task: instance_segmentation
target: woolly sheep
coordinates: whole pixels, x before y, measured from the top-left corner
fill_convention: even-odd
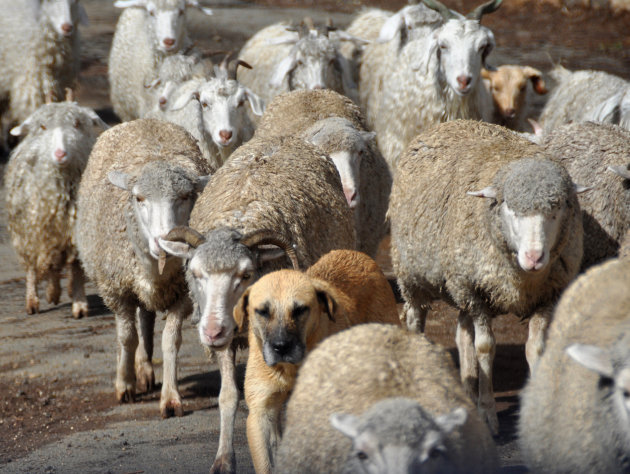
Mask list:
[[[285,23],[274,24],[262,29],[246,42],[239,54],[239,58],[252,65],[252,71],[243,71],[240,81],[267,102],[280,93],[296,89],[330,89],[356,99],[356,85],[353,81],[349,65],[344,56],[339,53],[340,41],[361,41],[340,31],[334,33],[315,29],[314,25],[307,19],[296,32],[286,30],[291,27]]]
[[[456,340],[460,356],[461,376],[467,391],[477,403],[494,434],[498,429],[492,385],[492,366],[496,347],[490,319],[497,314],[511,312],[522,317],[533,315],[525,352],[531,369],[543,348],[543,338],[551,307],[561,292],[577,274],[582,256],[582,222],[575,186],[564,168],[548,159],[542,148],[500,126],[472,121],[455,121],[439,125],[431,131],[420,135],[410,144],[400,161],[394,180],[388,213],[391,224],[392,263],[405,304],[405,312],[408,328],[422,331],[429,303],[433,298],[442,298],[460,309]],[[477,378],[479,382],[478,396],[474,389]]]
[[[422,336],[390,325],[362,324],[327,338],[309,355],[300,370],[295,387],[287,405],[286,427],[279,447],[276,473],[298,472],[307,473],[330,472],[422,472],[436,464],[444,468],[434,472],[479,473],[495,472],[497,465],[495,447],[490,434],[458,380],[450,356],[438,346],[430,343]],[[436,451],[426,461],[422,453],[425,449]],[[370,430],[369,421],[378,421],[378,428]],[[431,424],[430,432],[421,425]],[[386,417],[387,406],[393,413]],[[403,436],[410,431],[414,433],[408,437]],[[355,432],[362,428],[362,435]]]
[[[115,314],[118,345],[117,371],[115,384],[116,396],[120,402],[134,401],[137,380],[139,390],[153,387],[154,374],[151,362],[153,345],[153,326],[156,311],[165,312],[167,321],[163,333],[164,375],[159,409],[163,417],[183,414],[181,399],[177,389],[177,354],[181,341],[181,323],[191,309],[180,260],[166,257],[157,244],[158,237],[165,235],[174,226],[186,224],[195,198],[207,181],[207,173],[212,171],[204,161],[192,136],[176,125],[149,119],[142,119],[114,127],[100,136],[91,154],[80,184],[75,239],[86,273],[95,283],[104,302]],[[136,314],[139,320],[140,335],[135,327]]]
[[[530,66],[503,65],[493,70],[482,68],[481,75],[493,99],[494,111],[492,122],[520,132],[530,128],[526,125],[526,119],[529,118],[531,99],[530,89],[536,93],[542,95],[547,93],[542,72]],[[531,80],[531,88],[527,85]]]
[[[170,104],[164,112],[155,111],[147,116],[170,121],[186,128],[197,140],[203,155],[215,169],[220,167],[237,147],[251,138],[254,133],[254,125],[249,115],[250,111],[257,115],[263,115],[264,105],[258,96],[238,82],[236,78],[236,68],[243,63],[237,59],[229,64],[224,63],[216,69],[216,77],[205,79],[192,79],[181,84],[172,94]]]
[[[354,211],[355,228],[357,233],[357,249],[375,257],[379,243],[386,233],[385,217],[391,184],[391,175],[387,165],[374,143],[374,134],[367,131],[361,112],[351,100],[333,91],[327,90],[308,91],[298,90],[278,95],[268,106],[258,125],[256,136],[283,136],[295,134],[315,145],[330,156],[337,167],[348,203]]]
[[[110,97],[114,110],[121,120],[127,121],[143,117],[150,107],[151,101],[151,94],[145,86],[151,83],[156,78],[161,62],[168,56],[186,49],[190,44],[186,27],[186,11],[188,6],[198,8],[206,14],[211,14],[211,10],[200,7],[196,0],[119,0],[114,3],[115,7],[124,9],[117,23],[112,43],[108,65],[108,75],[110,86]]]
[[[61,271],[67,262],[70,266],[69,295],[73,298],[72,313],[75,318],[86,316],[88,311],[87,302],[84,291],[84,277],[72,237],[76,216],[76,196],[80,179],[97,136],[96,126],[107,127],[93,110],[78,105],[73,101],[42,105],[21,124],[11,130],[12,135],[23,137],[21,143],[12,151],[5,176],[8,228],[13,246],[26,272],[26,313],[31,314],[39,311],[38,282],[44,279],[48,280],[46,295],[49,303],[58,304],[61,292],[60,285]]]
[[[519,426],[519,440],[526,464],[535,472],[556,473],[600,473],[627,472],[630,452],[630,294],[630,261],[615,259],[589,270],[571,285],[564,294],[556,310],[549,331],[547,347],[521,396],[521,410]]]
[[[480,25],[480,17],[497,9],[502,0],[493,0],[479,7],[465,17],[450,10],[436,0],[424,0],[426,5],[421,4],[407,7],[390,17],[382,26],[378,40],[365,46],[361,61],[359,87],[361,108],[365,114],[368,126],[376,132],[379,148],[391,168],[395,169],[397,160],[409,142],[420,132],[442,122],[459,118],[491,120],[492,100],[480,77],[480,71],[495,43],[492,31]],[[427,6],[440,12],[431,11]]]
[[[15,124],[25,121],[37,108],[45,103],[45,98],[49,94],[59,99],[63,97],[65,88],[74,88],[79,68],[80,41],[78,28],[79,24],[87,24],[87,16],[81,2],[69,0],[43,0],[39,1],[21,0],[0,0],[0,65],[0,116],[2,120],[2,136],[0,142],[6,140],[6,133]]]
[[[230,158],[217,172],[199,198],[191,214],[190,227],[158,241],[164,250],[188,260],[186,275],[194,305],[195,319],[199,320],[199,334],[202,344],[218,351],[222,381],[219,402],[221,417],[221,434],[218,451],[212,468],[212,472],[230,472],[234,470],[233,425],[238,400],[235,375],[234,352],[243,339],[233,337],[236,325],[232,313],[233,308],[245,289],[267,272],[290,265],[287,254],[294,268],[310,266],[322,255],[334,249],[356,247],[351,211],[345,201],[339,176],[331,160],[312,145],[293,137],[259,139],[255,137],[235,151]],[[273,248],[265,248],[263,244],[274,244]]]
[[[551,130],[561,125],[572,122],[592,121],[616,124],[630,131],[630,83],[620,77],[600,71],[590,70],[570,71],[558,65],[548,74],[557,82],[541,114],[539,121],[545,130]]]
[[[600,261],[617,255],[621,241],[630,227],[630,132],[615,125],[586,122],[563,125],[545,134],[543,144],[547,152],[564,165],[575,182],[591,187],[592,190],[579,196],[584,228],[584,254],[582,262],[582,270]]]

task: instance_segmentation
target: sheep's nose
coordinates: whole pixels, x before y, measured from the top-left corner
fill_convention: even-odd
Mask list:
[[[54,153],[55,158],[60,162],[67,156],[67,152],[64,150],[60,149],[56,149]]]
[[[167,101],[166,97],[162,96],[158,100],[160,107],[164,107],[165,106]]]
[[[61,30],[66,34],[71,34],[73,30],[73,25],[69,23],[63,23],[61,26]]]
[[[505,109],[504,113],[505,117],[510,118],[514,118],[516,113],[514,108],[507,108],[509,109]]]
[[[228,142],[231,138],[233,134],[232,131],[222,130],[218,132],[220,137],[223,142]]]
[[[472,80],[472,76],[468,75],[460,75],[457,77],[457,81],[461,89],[464,89],[469,86]]]
[[[529,267],[532,269],[539,269],[543,260],[545,255],[543,251],[539,251],[529,251],[525,252],[525,257]]]
[[[321,84],[318,84],[314,85],[312,89],[315,90],[320,90],[324,89],[324,86]]]
[[[175,43],[175,39],[173,38],[164,38],[163,41],[164,45],[168,47],[172,47]]]
[[[356,190],[348,189],[344,189],[344,193],[348,204],[350,208],[355,208],[357,203],[357,192]]]

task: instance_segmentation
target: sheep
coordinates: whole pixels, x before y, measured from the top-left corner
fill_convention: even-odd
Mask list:
[[[306,19],[297,32],[287,31],[290,26],[285,23],[273,24],[261,30],[246,42],[239,54],[240,59],[252,65],[252,71],[243,71],[240,81],[267,102],[280,93],[296,89],[331,89],[356,100],[357,96],[356,85],[353,80],[349,64],[339,50],[339,42],[344,41],[360,42],[360,40],[346,34],[342,31],[336,32],[336,38],[329,32],[316,29],[310,20]]]
[[[526,122],[530,112],[530,89],[527,82],[531,81],[531,88],[536,94],[543,95],[547,93],[542,72],[530,66],[502,65],[494,71],[482,68],[481,75],[493,99],[494,105],[494,113],[492,122],[514,130],[523,132],[527,129]]]
[[[154,374],[151,362],[153,345],[153,327],[156,311],[166,312],[166,323],[162,336],[164,371],[160,403],[161,416],[183,415],[182,401],[177,388],[177,354],[181,341],[181,321],[192,309],[179,259],[166,258],[157,243],[157,238],[166,234],[174,226],[186,224],[195,199],[208,180],[208,173],[213,171],[203,159],[193,137],[179,126],[151,119],[142,119],[115,126],[100,136],[91,153],[79,187],[75,240],[87,276],[94,281],[103,300],[115,315],[118,347],[115,387],[117,399],[122,403],[134,400],[137,380],[139,391],[153,387]],[[135,327],[136,315],[139,321],[139,334]]]
[[[221,166],[235,149],[254,135],[254,125],[249,115],[249,110],[258,115],[263,115],[264,105],[258,96],[237,81],[236,72],[239,65],[249,66],[241,61],[236,60],[229,63],[223,62],[221,66],[216,68],[216,77],[205,79],[192,79],[183,83],[172,92],[170,103],[164,112],[158,111],[147,114],[148,117],[164,119],[182,126],[188,130],[197,140],[203,155],[215,169]],[[248,103],[249,107],[244,106]]]
[[[422,332],[430,300],[441,298],[460,309],[456,340],[460,357],[461,377],[467,391],[477,403],[494,434],[498,429],[492,385],[492,366],[496,347],[490,319],[497,314],[510,312],[523,317],[531,316],[526,352],[530,369],[543,349],[543,338],[551,307],[561,292],[577,274],[582,256],[582,220],[576,193],[585,189],[574,185],[565,168],[549,159],[541,147],[500,126],[474,121],[455,121],[441,124],[431,131],[419,135],[409,146],[401,159],[394,179],[388,212],[391,228],[391,259],[405,305],[407,327]],[[479,381],[478,394],[474,388],[477,377]]]
[[[115,7],[124,9],[117,23],[110,52],[108,66],[108,75],[110,86],[110,97],[115,112],[123,122],[143,117],[150,108],[151,102],[151,93],[144,87],[156,78],[161,62],[168,56],[187,49],[190,45],[186,27],[186,7],[196,7],[207,15],[211,15],[211,10],[199,6],[197,0],[119,0],[114,3]]]
[[[258,125],[256,136],[282,136],[295,134],[315,145],[331,157],[339,172],[348,204],[354,211],[355,228],[357,233],[357,249],[375,258],[379,243],[386,233],[385,216],[391,185],[391,175],[387,165],[374,142],[374,133],[366,130],[364,120],[358,107],[349,99],[331,90],[297,90],[282,94],[273,99],[266,110]]]
[[[6,132],[15,124],[24,122],[37,108],[44,104],[47,94],[62,99],[65,89],[74,87],[79,69],[80,41],[78,28],[79,24],[87,24],[87,16],[82,4],[77,1],[68,0],[29,2],[10,0],[0,0],[0,35],[0,63],[2,67],[0,73],[0,116],[2,120],[2,135],[0,139],[0,145],[7,140]]]
[[[551,130],[563,124],[574,122],[592,121],[616,124],[630,131],[630,83],[620,77],[600,71],[590,70],[570,71],[561,66],[556,66],[549,74],[557,83],[548,100],[541,114],[539,121],[546,131]]]
[[[351,212],[345,200],[339,176],[332,162],[315,147],[296,137],[270,137],[262,139],[255,137],[235,151],[230,158],[216,173],[198,200],[191,214],[190,227],[158,240],[164,251],[188,260],[186,275],[194,307],[194,319],[199,321],[198,329],[201,344],[218,352],[222,380],[219,401],[221,416],[221,434],[212,472],[230,472],[234,471],[233,426],[238,399],[235,376],[234,353],[239,344],[244,343],[243,338],[233,338],[236,326],[232,313],[234,306],[246,288],[262,274],[291,265],[284,254],[289,257],[293,268],[311,265],[322,255],[333,249],[355,248],[355,239]],[[272,244],[283,249],[267,248],[262,244]]]
[[[376,132],[379,149],[390,166],[394,171],[398,159],[409,142],[419,133],[439,123],[458,118],[492,120],[492,100],[480,77],[480,71],[495,44],[491,30],[480,25],[481,15],[496,11],[502,0],[491,1],[479,7],[465,17],[450,10],[436,0],[424,0],[424,4],[407,7],[389,18],[382,26],[378,40],[365,46],[361,61],[359,85],[360,105],[365,114],[368,126]]]
[[[442,348],[427,341],[425,337],[394,326],[373,323],[360,325],[326,338],[307,358],[299,372],[295,387],[287,405],[286,425],[278,451],[276,468],[277,473],[358,472],[425,472],[487,473],[497,471],[496,450],[490,434],[458,380],[451,358]]]
[[[323,256],[304,273],[293,270],[281,270],[265,275],[245,291],[234,308],[234,317],[240,329],[247,324],[249,348],[245,381],[245,397],[249,411],[247,422],[247,437],[256,473],[272,472],[274,452],[280,437],[280,419],[283,406],[293,387],[298,370],[305,356],[323,339],[350,326],[370,322],[400,324],[395,297],[389,283],[375,261],[363,253],[350,250],[334,250]]]
[[[621,241],[630,227],[630,132],[616,125],[586,122],[563,125],[544,134],[543,145],[548,153],[565,166],[574,181],[592,187],[592,191],[580,195],[579,200],[582,211],[584,230],[584,254],[582,262],[582,270],[600,261],[617,255]]]
[[[80,179],[97,136],[96,127],[108,128],[93,110],[79,106],[69,94],[66,102],[44,104],[19,125],[11,130],[11,135],[23,137],[22,141],[11,153],[5,176],[8,226],[12,244],[26,272],[26,314],[39,313],[38,281],[48,279],[46,294],[49,303],[58,304],[61,292],[60,285],[61,272],[66,263],[70,266],[70,281],[68,292],[72,299],[72,314],[76,319],[87,315],[88,309],[84,289],[84,277],[72,237],[76,216],[76,195]]]
[[[629,396],[630,388],[630,264],[628,260],[614,259],[589,270],[572,284],[563,295],[550,326],[547,347],[521,396],[521,409],[519,423],[519,442],[525,462],[533,472],[560,473],[600,473],[627,472],[630,452]]]

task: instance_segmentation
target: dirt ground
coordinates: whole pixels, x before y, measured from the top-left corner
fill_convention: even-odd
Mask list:
[[[73,320],[67,295],[56,308],[44,303],[41,314],[28,317],[24,311],[24,274],[8,241],[5,206],[0,206],[0,467],[0,472],[101,472],[124,473],[161,472],[208,472],[218,444],[218,393],[221,386],[217,366],[207,363],[192,323],[185,322],[180,361],[179,379],[185,405],[185,417],[161,421],[158,408],[159,391],[141,395],[135,405],[117,405],[113,391],[115,364],[115,327],[113,315],[103,304],[92,285],[88,285],[91,316],[82,320]],[[604,10],[565,10],[546,2],[526,0],[506,0],[502,8],[482,21],[494,31],[497,47],[491,56],[492,64],[529,64],[546,71],[556,62],[575,69],[594,68],[630,78],[630,13],[613,15]],[[396,10],[404,1],[316,1],[260,0],[255,3],[229,0],[212,4],[215,16],[191,15],[191,35],[204,49],[238,50],[248,36],[264,26],[283,19],[299,20],[307,15],[321,22],[330,16],[338,27],[348,25],[353,13],[367,4]],[[528,376],[523,347],[528,327],[516,318],[508,315],[497,318],[493,324],[497,340],[494,381],[501,431],[497,441],[504,473],[525,471],[515,440],[519,390]],[[84,43],[78,101],[92,107],[109,123],[116,123],[108,97],[107,58],[118,13],[109,0],[83,0],[92,24],[83,29]],[[449,349],[454,355],[455,310],[437,302],[429,318],[426,335]],[[241,400],[235,427],[238,472],[253,472],[245,436],[246,405]],[[157,380],[161,379],[161,351],[158,337],[164,321],[157,321],[155,363]],[[477,1],[457,0],[445,3],[463,13],[471,10]],[[385,271],[391,271],[385,245],[378,258]],[[238,356],[242,384],[244,354]],[[4,161],[0,162],[0,172],[4,172]],[[0,191],[4,202],[4,185]]]

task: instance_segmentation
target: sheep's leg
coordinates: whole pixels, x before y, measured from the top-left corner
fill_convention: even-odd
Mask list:
[[[231,345],[226,349],[217,353],[219,360],[221,379],[221,388],[219,396],[220,424],[220,436],[218,449],[211,470],[211,474],[218,474],[235,473],[236,461],[233,444],[234,424],[238,403],[238,391],[236,383],[235,356],[236,349]]]
[[[36,270],[31,267],[27,269],[26,280],[26,313],[30,314],[39,313],[39,299],[37,293],[37,279]]]
[[[479,366],[479,397],[478,408],[482,417],[487,423],[493,435],[497,435],[499,428],[493,389],[493,364],[495,353],[496,344],[491,325],[491,317],[482,313],[473,318],[475,339],[474,339],[476,355]]]
[[[167,314],[165,326],[163,330],[162,337],[163,367],[163,379],[160,402],[160,412],[162,417],[166,418],[172,415],[179,416],[183,416],[183,407],[177,384],[177,357],[182,338],[181,334],[181,330],[183,319],[188,313],[184,304],[180,301],[175,308],[171,307]]]
[[[460,311],[458,318],[456,333],[456,344],[458,348],[460,367],[460,375],[465,390],[473,402],[477,403],[478,397],[478,372],[477,357],[474,346],[475,338],[475,332],[471,315],[468,312]]]
[[[533,373],[535,367],[544,350],[546,333],[552,315],[553,307],[546,307],[533,314],[529,322],[529,332],[526,347],[526,357],[530,370],[530,374]]]
[[[138,307],[136,315],[136,321],[139,338],[139,343],[135,353],[135,362],[136,384],[138,392],[149,392],[153,390],[155,385],[155,381],[154,370],[152,364],[152,360],[154,344],[154,329],[156,314],[141,307]]]
[[[48,303],[55,305],[57,305],[59,302],[61,294],[60,277],[60,272],[57,270],[51,270],[47,276],[46,298]]]
[[[135,383],[134,356],[138,343],[138,337],[135,322],[135,307],[131,305],[125,305],[120,312],[116,312],[115,316],[117,333],[118,347],[118,359],[115,385],[117,400],[122,403],[129,402],[133,402],[135,398]]]
[[[426,317],[428,310],[428,301],[431,301],[423,291],[416,288],[411,288],[400,281],[398,282],[400,290],[405,302],[402,315],[404,315],[407,329],[411,331],[423,333],[425,329]]]
[[[84,287],[85,279],[85,275],[83,269],[79,260],[75,259],[71,264],[70,273],[70,278],[68,284],[68,293],[72,300],[72,313],[74,318],[78,319],[83,317],[87,317],[88,313],[88,305]]]

